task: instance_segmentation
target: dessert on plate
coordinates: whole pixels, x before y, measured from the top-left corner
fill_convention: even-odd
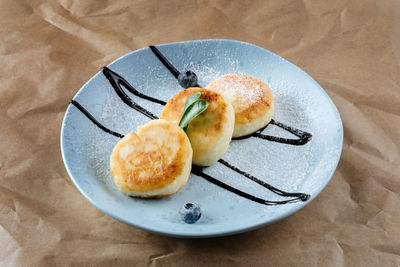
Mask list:
[[[266,83],[259,79],[249,75],[241,74],[230,74],[221,77],[211,82],[206,88],[207,89],[217,92],[223,95],[227,100],[231,102],[235,112],[235,125],[233,135],[233,137],[239,137],[248,135],[255,132],[268,124],[271,120],[274,113],[274,105],[273,96],[271,90]]]
[[[155,46],[149,48],[178,81],[184,90],[178,93],[167,102],[139,92],[126,80],[120,75],[107,67],[103,67],[103,73],[120,99],[131,108],[152,120],[144,126],[140,126],[137,133],[130,133],[125,136],[104,126],[89,112],[74,99],[70,102],[101,130],[122,139],[117,143],[110,157],[110,165],[115,184],[126,195],[145,198],[157,198],[171,195],[177,192],[187,181],[191,172],[218,186],[247,199],[266,205],[277,205],[309,200],[310,195],[303,193],[292,193],[281,190],[269,184],[221,158],[226,151],[232,138],[239,139],[253,138],[292,145],[304,145],[311,140],[312,134],[306,132],[273,120],[274,108],[274,100],[271,90],[266,83],[257,78],[244,74],[231,74],[223,76],[213,81],[204,89],[198,83],[197,75],[191,70],[178,71]],[[205,168],[216,162],[276,194],[291,199],[276,201],[259,198],[235,188],[204,172]],[[161,119],[135,101],[126,93],[125,89],[137,97],[161,105],[165,106],[161,114]],[[298,138],[287,138],[262,134],[263,130],[268,124],[272,124],[296,136]],[[191,205],[186,210],[196,210]]]
[[[131,132],[120,140],[113,149],[110,159],[110,165],[111,171],[114,177],[114,181],[118,188],[126,195],[145,198],[156,198],[169,196],[177,192],[182,186],[186,184],[191,171],[192,161],[192,150],[189,139],[183,129],[174,123],[164,120],[153,120],[144,125],[137,128],[137,133]]]
[[[210,166],[223,156],[228,148],[231,140],[234,127],[234,112],[231,104],[225,100],[223,96],[218,93],[201,88],[187,88],[174,95],[168,102],[161,113],[160,118],[173,122],[178,124],[183,114],[184,106],[189,97],[195,93],[201,93],[200,99],[205,99],[208,103],[207,109],[191,121],[187,128],[187,132],[193,151],[193,164],[201,166]]]

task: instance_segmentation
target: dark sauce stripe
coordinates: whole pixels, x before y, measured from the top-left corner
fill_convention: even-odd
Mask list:
[[[235,194],[255,202],[266,205],[280,205],[289,203],[293,203],[302,201],[306,201],[301,198],[297,197],[295,198],[282,201],[271,201],[262,199],[249,194],[235,188],[222,182],[207,174],[203,172],[201,167],[196,166],[192,166],[192,173],[205,179],[209,182],[210,182]]]
[[[274,120],[270,120],[272,121],[268,124],[272,124],[289,132],[300,138],[296,139],[284,138],[262,134],[262,132],[268,125],[252,134],[246,136],[231,138],[234,140],[239,140],[246,139],[252,137],[256,137],[262,139],[281,143],[293,145],[303,145],[309,142],[312,138],[312,134],[295,128],[276,121]]]
[[[308,143],[312,138],[312,134],[295,128],[274,120],[271,120],[271,124],[273,124],[295,135],[300,138],[298,142],[293,145],[302,145]],[[289,140],[293,140],[291,139],[286,139]]]
[[[166,67],[177,80],[180,74],[180,73],[175,67],[160,51],[157,47],[153,46],[149,46],[149,47],[151,50],[165,67]],[[192,87],[198,87],[203,88],[197,83]],[[185,87],[182,88],[186,89]]]
[[[129,106],[134,109],[151,119],[157,119],[159,118],[138,104],[129,97],[123,90],[120,84],[125,85],[123,86],[127,88],[131,85],[124,80],[118,79],[122,76],[117,75],[113,72],[107,68],[103,68],[103,72],[106,77],[109,81],[115,91],[122,101]]]
[[[87,110],[76,101],[75,100],[71,100],[70,103],[71,104],[75,106],[79,110],[91,121],[98,127],[105,132],[120,138],[122,138],[125,136],[121,134],[111,130],[106,127],[96,120]]]
[[[149,47],[151,50],[157,57],[161,62],[171,73],[175,78],[179,78],[178,77],[180,73],[167,59],[160,51],[157,47],[153,46],[149,46]]]
[[[118,84],[122,85],[130,92],[136,96],[149,101],[160,104],[161,105],[166,105],[166,102],[149,96],[142,93],[137,90],[130,84],[121,76],[110,69],[106,67],[103,67],[103,73],[111,83],[110,79],[118,85]],[[113,86],[116,91],[117,89]]]
[[[291,193],[283,191],[261,180],[242,170],[232,165],[221,158],[217,161],[222,164],[236,172],[255,182],[268,189],[274,193],[281,196],[286,197],[296,197],[301,200],[303,201],[307,201],[309,199],[310,195],[302,193]]]

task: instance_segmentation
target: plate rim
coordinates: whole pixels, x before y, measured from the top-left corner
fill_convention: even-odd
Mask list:
[[[60,135],[60,145],[63,162],[69,176],[75,186],[82,195],[94,206],[103,213],[128,225],[154,233],[167,236],[182,238],[206,238],[231,235],[237,234],[253,230],[275,222],[285,218],[297,212],[313,201],[318,196],[331,180],[335,172],[340,161],[343,147],[343,125],[340,113],[333,101],[322,87],[308,74],[302,69],[295,64],[276,54],[262,47],[243,41],[228,39],[200,39],[198,40],[192,40],[177,42],[158,44],[157,47],[160,47],[168,45],[175,45],[188,43],[215,42],[239,43],[248,46],[252,46],[278,57],[286,63],[292,65],[310,79],[328,101],[332,110],[335,115],[337,124],[339,127],[339,151],[334,166],[329,174],[329,178],[320,186],[307,202],[302,202],[294,208],[287,211],[271,219],[244,227],[226,230],[210,231],[206,233],[202,232],[194,233],[180,232],[179,230],[173,229],[167,231],[163,230],[159,230],[155,227],[150,227],[146,225],[137,223],[124,219],[117,213],[104,209],[83,190],[72,174],[65,155],[64,146],[64,130],[66,126],[66,119],[68,114],[70,113],[71,105],[68,105],[62,121]],[[101,74],[101,70],[99,70],[86,82],[85,82],[75,94],[72,99],[75,99],[90,82],[99,75]],[[147,46],[122,55],[107,65],[108,67],[133,53],[136,53],[142,50],[149,49],[149,47]]]

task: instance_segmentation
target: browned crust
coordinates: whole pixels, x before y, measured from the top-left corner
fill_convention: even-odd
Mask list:
[[[189,152],[189,147],[188,140],[185,133],[181,129],[170,124],[159,124],[160,134],[167,134],[171,143],[178,144],[179,148],[177,152],[172,159],[168,158],[172,155],[169,150],[164,148],[153,150],[149,152],[140,151],[136,150],[125,159],[120,157],[120,149],[126,145],[131,145],[135,147],[139,147],[144,144],[152,143],[153,139],[146,136],[147,130],[146,125],[140,129],[139,134],[131,133],[124,137],[115,147],[111,156],[111,168],[112,174],[122,180],[118,182],[128,190],[138,192],[146,192],[161,189],[170,184],[183,172]],[[143,172],[149,172],[145,179],[141,178],[140,175]],[[166,159],[170,159],[171,163],[166,162]]]

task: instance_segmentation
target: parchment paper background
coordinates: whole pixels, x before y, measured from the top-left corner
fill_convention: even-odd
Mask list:
[[[77,1],[63,0],[55,2],[0,0],[0,266],[65,266],[110,266],[116,264],[129,266],[204,265],[234,266],[243,265],[266,266],[400,266],[400,1],[310,1],[189,1]],[[103,66],[128,52],[152,44],[209,38],[235,39],[253,43],[277,53],[302,68],[320,83],[337,105],[344,123],[344,146],[341,160],[333,178],[324,191],[311,203],[299,212],[279,222],[255,231],[235,236],[202,240],[185,240],[159,236],[128,226],[101,213],[80,194],[68,177],[61,158],[59,140],[61,122],[69,100],[85,82]]]

